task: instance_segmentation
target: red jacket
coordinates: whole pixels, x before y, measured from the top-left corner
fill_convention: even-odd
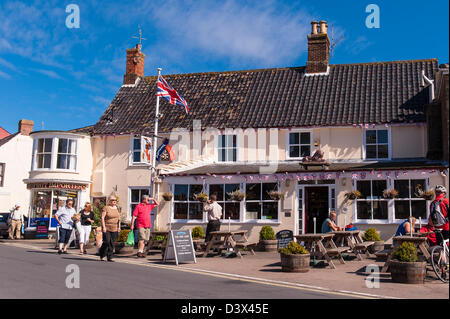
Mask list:
[[[434,246],[437,245],[436,234],[434,233],[432,233],[427,236],[428,242],[430,246]],[[419,232],[423,232],[424,233],[429,232],[433,232],[435,227],[428,224],[420,228]]]
[[[444,198],[440,204],[442,213],[443,213],[444,217],[447,217],[448,215],[447,207],[449,206],[449,199],[447,198],[442,194],[438,194],[434,200],[435,202],[440,200],[443,198]],[[449,223],[447,220],[447,222],[444,226],[436,227],[437,228],[449,231]]]

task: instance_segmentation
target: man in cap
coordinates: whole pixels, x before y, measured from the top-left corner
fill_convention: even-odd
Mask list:
[[[21,239],[21,229],[23,222],[24,218],[22,210],[20,210],[20,204],[16,204],[11,212],[11,224],[9,230],[9,237],[10,239],[14,239],[14,233],[16,238],[17,239]]]

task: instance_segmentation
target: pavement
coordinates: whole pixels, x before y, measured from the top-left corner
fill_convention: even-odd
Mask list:
[[[288,287],[337,295],[344,297],[355,296],[366,298],[434,299],[449,299],[449,285],[437,280],[432,270],[427,271],[427,276],[424,284],[406,284],[392,283],[390,273],[377,274],[365,268],[369,265],[382,268],[383,263],[371,258],[364,257],[364,261],[349,260],[342,264],[336,259],[332,260],[337,268],[332,270],[328,267],[313,267],[306,273],[287,273],[281,271],[280,258],[278,252],[255,252],[255,256],[245,251],[241,252],[243,257],[226,258],[219,255],[204,257],[197,253],[196,263],[190,263],[175,265],[175,262],[162,263],[161,252],[157,250],[151,250],[146,258],[137,258],[135,249],[133,254],[123,255],[117,255],[114,260],[119,263],[124,263],[162,269],[186,272],[268,285],[276,285],[280,287]],[[57,252],[54,248],[54,240],[0,240],[0,245],[8,245]],[[87,258],[100,259],[95,254],[97,250],[94,246],[88,250]],[[72,248],[68,250],[70,255],[78,255],[78,249]],[[370,278],[379,279],[378,288]],[[365,284],[369,281],[369,285]]]

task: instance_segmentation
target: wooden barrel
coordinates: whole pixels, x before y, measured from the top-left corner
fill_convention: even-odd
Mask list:
[[[282,273],[283,272],[299,272],[304,273],[309,271],[310,265],[310,255],[308,254],[289,254],[291,255],[280,254],[281,258]]]
[[[426,262],[402,262],[395,260],[391,260],[389,267],[391,273],[392,281],[397,283],[418,284],[423,284],[426,273]]]
[[[278,241],[276,240],[262,240],[262,244],[264,248],[264,251],[269,252],[273,252],[277,251],[277,245]]]

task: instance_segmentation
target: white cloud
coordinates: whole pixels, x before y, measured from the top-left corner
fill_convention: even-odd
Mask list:
[[[10,79],[11,77],[10,75],[0,70],[0,76],[1,78]]]
[[[38,69],[32,69],[32,70],[47,76],[56,79],[62,79],[62,77],[54,71],[50,70]]]

